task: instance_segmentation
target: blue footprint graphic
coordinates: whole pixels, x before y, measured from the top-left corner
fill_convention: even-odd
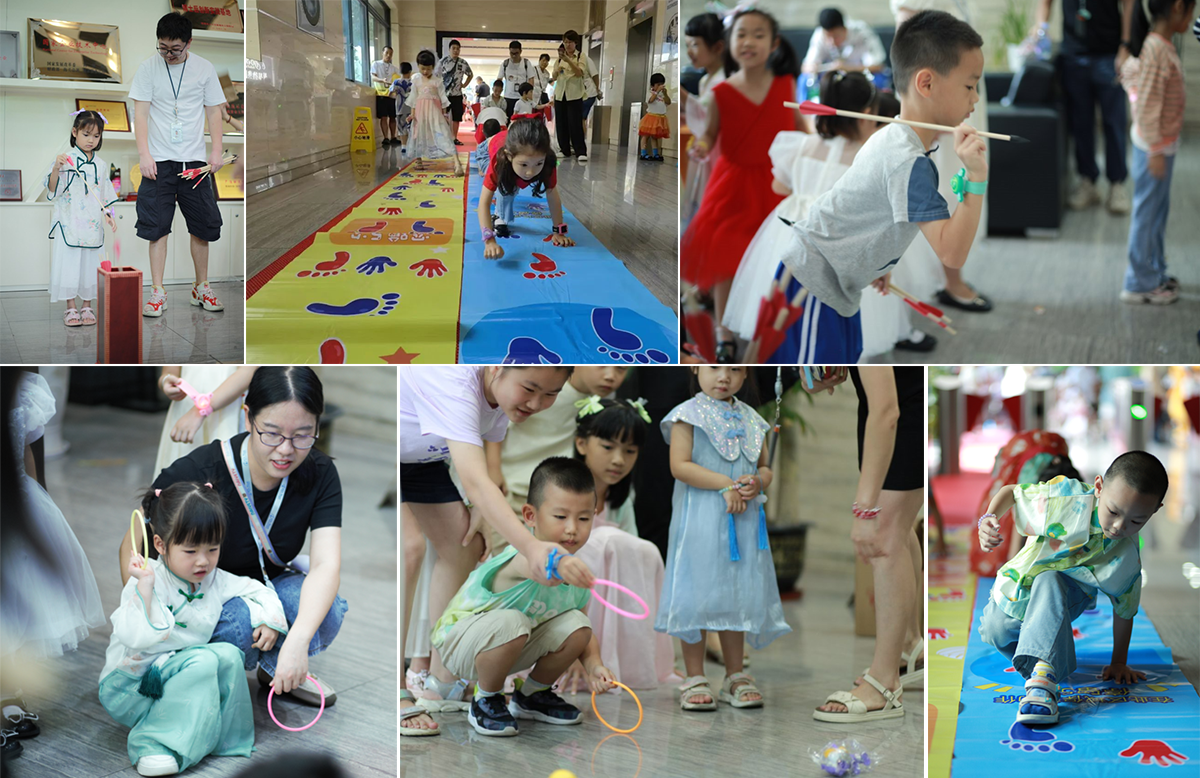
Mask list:
[[[591,320],[594,332],[605,345],[598,348],[599,353],[608,353],[613,360],[622,360],[628,363],[637,362],[647,364],[651,362],[665,363],[670,361],[670,356],[656,349],[649,349],[643,353],[639,352],[643,345],[642,340],[634,333],[618,329],[613,324],[614,309],[610,308],[595,308],[592,312]]]
[[[387,199],[391,200],[402,201],[406,201],[406,197],[400,193],[393,193],[389,195],[388,194]]]
[[[418,207],[425,208],[436,208],[436,205],[430,201],[422,201]]]
[[[391,312],[396,306],[400,297],[399,293],[387,293],[378,298],[358,298],[344,305],[337,305],[318,302],[307,305],[306,310],[313,314],[336,316],[357,316],[366,314],[379,315],[385,315]]]
[[[1055,752],[1066,753],[1074,750],[1075,746],[1070,742],[1058,740],[1056,736],[1048,731],[1032,729],[1023,724],[1015,722],[1009,729],[1009,739],[1000,741],[1001,744],[1007,745],[1013,750],[1046,753]]]
[[[507,354],[502,364],[562,364],[562,356],[549,350],[537,339],[529,337],[518,337],[510,341]]]
[[[425,220],[418,220],[414,222],[412,229],[415,232],[425,234],[441,234],[443,233],[432,227],[428,226]]]
[[[411,188],[410,186],[405,184],[401,184],[393,187],[393,191],[406,191]]]

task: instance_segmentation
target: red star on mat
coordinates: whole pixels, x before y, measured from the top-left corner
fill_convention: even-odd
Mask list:
[[[394,353],[389,355],[381,355],[380,357],[385,363],[392,364],[412,364],[416,357],[420,355],[419,353],[406,353],[403,347],[399,347]]]

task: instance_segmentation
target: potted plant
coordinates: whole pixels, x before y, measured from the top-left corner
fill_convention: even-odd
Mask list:
[[[813,399],[797,382],[784,393],[779,413],[780,436],[771,464],[775,477],[769,491],[770,495],[765,507],[767,518],[769,542],[780,593],[785,596],[795,592],[796,583],[803,571],[807,534],[810,523],[799,521],[797,515],[788,507],[798,502],[784,497],[784,487],[787,480],[794,481],[799,468],[799,438],[809,433],[809,428],[799,410],[802,403],[812,405]],[[759,414],[770,423],[775,419],[776,407],[772,399],[757,409]],[[768,432],[768,445],[772,433]]]
[[[1014,73],[1020,71],[1030,51],[1023,45],[1033,25],[1027,2],[1020,2],[1016,0],[1008,0],[1005,10],[999,25],[1000,45],[996,55],[996,64],[1003,64],[1007,58],[1008,69]]]

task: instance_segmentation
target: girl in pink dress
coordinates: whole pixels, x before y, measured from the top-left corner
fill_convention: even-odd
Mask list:
[[[651,611],[648,619],[636,620],[620,616],[592,598],[586,610],[604,662],[626,686],[637,689],[654,689],[661,683],[683,680],[673,671],[674,654],[670,636],[653,631],[664,572],[663,558],[654,543],[638,538],[631,495],[632,475],[650,418],[641,401],[613,400],[592,396],[580,401],[575,440],[575,457],[585,462],[595,478],[598,508],[589,540],[576,554],[598,577],[619,583],[642,596]],[[614,590],[603,589],[600,596],[635,612],[638,608]],[[583,668],[578,662],[566,675],[559,689],[574,688]]]

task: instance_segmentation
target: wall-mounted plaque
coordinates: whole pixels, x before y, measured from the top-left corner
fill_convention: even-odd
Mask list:
[[[108,121],[103,130],[109,132],[132,132],[126,103],[122,101],[109,101],[89,99],[76,99],[76,110],[98,111]]]
[[[17,169],[15,170],[0,170],[0,201],[18,201],[22,200],[22,187],[21,170]]]
[[[121,83],[121,67],[118,30],[117,26],[54,20],[28,19],[30,56],[29,71],[31,79],[89,81]]]
[[[0,31],[0,78],[23,78],[24,68],[20,67],[19,42],[19,33],[14,31]]]
[[[194,29],[220,32],[243,33],[244,27],[237,0],[170,0],[171,10],[184,16],[190,21]]]

